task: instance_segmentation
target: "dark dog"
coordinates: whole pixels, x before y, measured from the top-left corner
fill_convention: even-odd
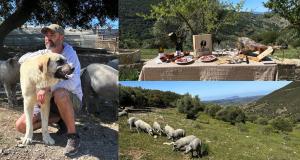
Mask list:
[[[118,102],[118,97],[118,71],[111,67],[107,65],[101,64],[91,64],[85,68],[81,69],[81,81],[83,93],[83,109],[90,113],[97,113],[102,114],[106,117],[114,118],[109,120],[115,120],[117,115],[117,106],[113,104]],[[105,108],[104,109],[105,103],[111,103],[113,106]]]
[[[4,61],[0,61],[0,83],[4,86],[6,94],[8,98],[8,105],[11,106],[15,106],[17,105],[16,92],[16,85],[20,80],[20,65],[17,60],[16,58],[9,58],[8,60]]]

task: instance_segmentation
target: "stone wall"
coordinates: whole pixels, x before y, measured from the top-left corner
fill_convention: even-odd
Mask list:
[[[119,58],[114,53],[110,52],[105,49],[98,49],[84,48],[80,48],[76,47],[75,49],[77,53],[82,68],[87,66],[88,65],[92,63],[106,63],[114,59]]]
[[[139,63],[141,60],[141,54],[140,50],[128,49],[120,49],[118,53],[117,54],[119,58],[119,63],[122,64],[130,64]]]
[[[280,59],[276,58],[272,60],[277,63],[278,69],[278,80],[284,80],[295,81],[299,81],[300,79],[300,59]]]
[[[83,30],[83,31],[71,29],[65,29],[65,41],[73,46],[88,48],[104,48],[111,51],[116,51],[118,47],[118,38],[115,37],[113,38],[103,35],[97,35],[94,31],[90,30]],[[24,29],[20,28],[14,30],[10,33],[9,33],[5,39],[4,44],[9,47],[15,47],[28,48],[44,46],[44,38],[42,34],[40,32],[41,28],[28,28]]]

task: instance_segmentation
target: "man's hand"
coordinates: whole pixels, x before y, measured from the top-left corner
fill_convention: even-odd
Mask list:
[[[37,100],[39,104],[44,104],[45,100],[46,93],[47,94],[50,90],[50,88],[43,88],[45,89],[40,89],[37,93]]]

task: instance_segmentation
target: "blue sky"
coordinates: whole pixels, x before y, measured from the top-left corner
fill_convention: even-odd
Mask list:
[[[141,87],[147,89],[156,89],[164,91],[170,91],[175,92],[181,94],[189,93],[194,96],[199,94],[200,99],[205,100],[210,100],[221,99],[230,97],[235,96],[244,97],[258,95],[263,95],[267,94],[284,86],[290,83],[292,81],[121,81],[120,84],[126,86],[137,87]]]
[[[111,21],[109,18],[107,22],[107,23],[112,26],[113,29],[118,29],[119,27],[119,20]]]
[[[266,12],[269,10],[263,6],[263,2],[267,2],[269,0],[244,0],[244,2],[243,11],[247,11],[260,12]],[[223,0],[221,1],[226,1],[231,2],[235,4],[241,1],[239,0]]]
[[[118,29],[119,27],[119,20],[118,19],[114,21],[113,21],[110,19],[106,19],[107,24],[111,26],[112,26],[113,29]],[[96,19],[97,18],[93,19],[91,23],[94,24],[98,22],[100,22]],[[101,27],[105,29],[108,27],[106,26]]]

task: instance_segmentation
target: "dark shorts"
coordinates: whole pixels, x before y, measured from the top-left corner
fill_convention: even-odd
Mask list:
[[[69,94],[73,105],[74,111],[75,114],[80,112],[81,108],[81,102],[78,97],[74,94],[70,92],[69,93],[71,94]],[[59,112],[58,108],[54,101],[54,100],[53,96],[50,101],[50,111],[49,116],[54,115],[52,114],[60,115]],[[41,113],[39,105],[35,105],[34,108],[33,116],[37,118],[39,121],[41,118]]]

